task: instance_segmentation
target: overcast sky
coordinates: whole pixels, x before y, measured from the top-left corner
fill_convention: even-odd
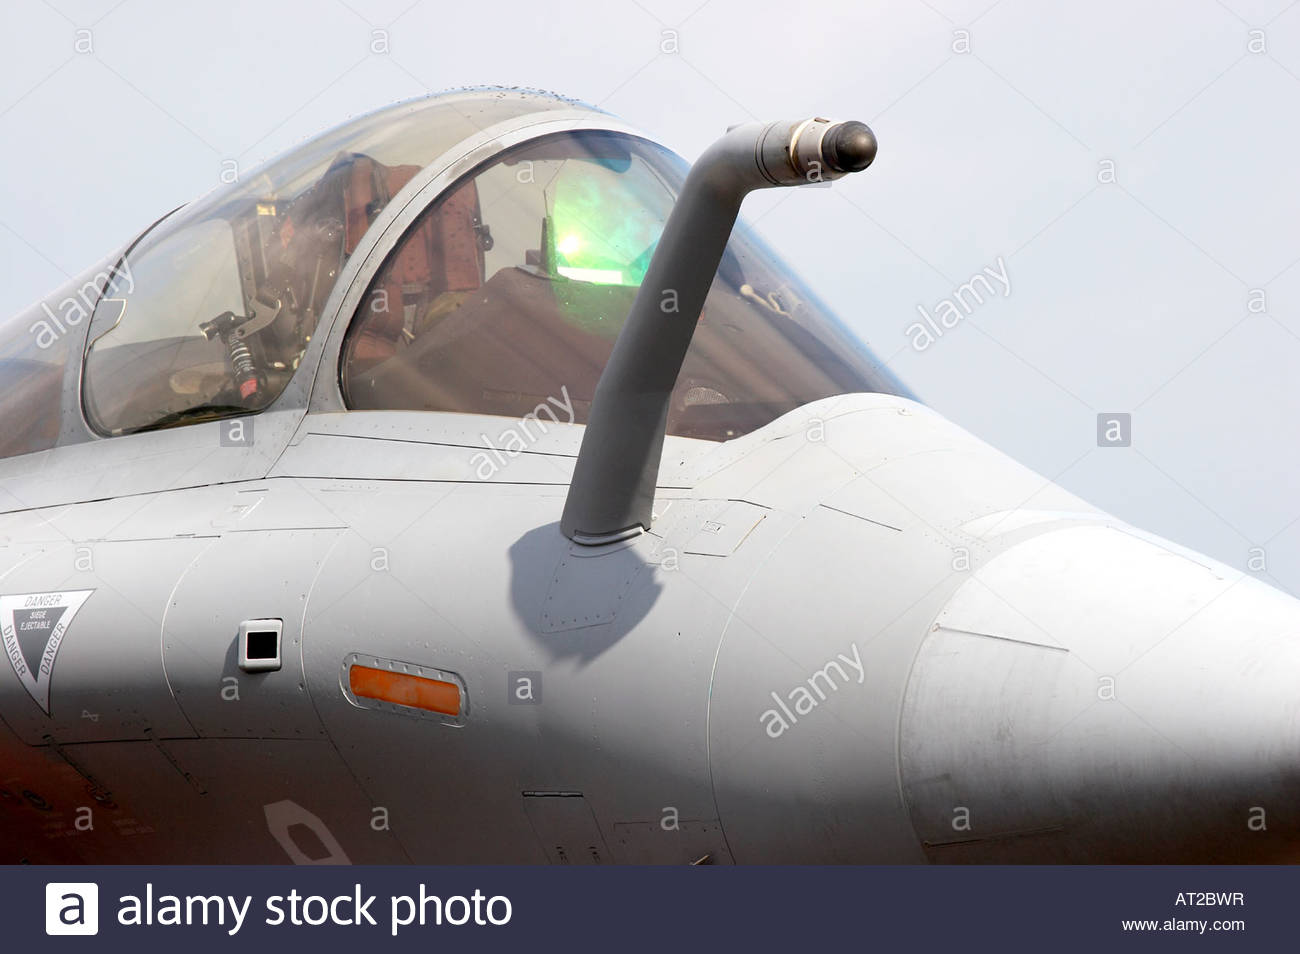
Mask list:
[[[1300,473],[1295,427],[1300,405],[1300,6],[1285,0],[909,0],[794,3],[763,0],[596,0],[589,2],[350,0],[5,0],[0,51],[0,314],[14,313],[111,251],[159,215],[213,187],[226,158],[245,168],[357,113],[432,90],[481,83],[551,88],[609,109],[692,159],[731,123],[817,114],[868,121],[882,143],[869,172],[826,190],[782,190],[750,197],[747,216],[928,404],[1070,490],[1134,523],[1244,569],[1259,546],[1273,583],[1300,594]],[[1010,287],[927,343],[911,325],[985,268],[1004,272]],[[1132,447],[1097,447],[1097,415],[1131,413]]]

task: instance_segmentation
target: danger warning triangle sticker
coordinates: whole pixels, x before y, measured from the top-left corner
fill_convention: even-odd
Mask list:
[[[46,714],[50,714],[49,693],[54,664],[62,640],[78,611],[94,591],[83,590],[48,593],[0,596],[0,627],[6,654],[20,682]]]

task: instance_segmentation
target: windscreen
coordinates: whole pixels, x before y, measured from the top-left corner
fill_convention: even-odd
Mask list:
[[[522,417],[558,407],[583,424],[601,372],[641,283],[687,169],[681,159],[651,142],[620,134],[580,130],[522,144],[449,188],[411,227],[377,274],[348,332],[340,373],[349,408],[450,411]],[[749,230],[740,225],[733,235],[707,300],[670,404],[668,434],[722,441],[747,433],[806,403],[836,394],[868,391],[905,394],[902,387]]]

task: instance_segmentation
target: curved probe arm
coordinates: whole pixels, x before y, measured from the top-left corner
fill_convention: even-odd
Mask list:
[[[876,156],[876,139],[863,123],[813,119],[735,126],[709,148],[692,167],[671,212],[644,279],[597,387],[561,522],[561,531],[576,543],[594,545],[615,541],[649,528],[671,397],[705,301],[745,196],[756,189],[807,184],[834,179],[866,168]]]

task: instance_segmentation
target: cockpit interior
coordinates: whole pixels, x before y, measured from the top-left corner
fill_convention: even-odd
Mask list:
[[[335,366],[318,372],[335,378],[348,410],[439,411],[521,417],[551,398],[572,408],[576,423],[585,423],[597,382],[640,285],[688,166],[672,152],[635,134],[597,129],[571,129],[537,136],[503,148],[431,197],[384,258],[359,277],[366,289],[349,322]],[[94,303],[81,355],[79,410],[93,435],[110,437],[259,412],[274,404],[302,365],[312,339],[334,322],[342,271],[389,202],[416,198],[407,186],[450,143],[485,125],[435,98],[383,120],[384,111],[354,122],[160,220],[125,250]],[[748,228],[738,227],[723,258],[672,399],[667,433],[720,442],[747,433],[806,403],[835,394],[868,391],[904,393],[898,384]],[[67,339],[35,354],[21,317],[0,330],[0,361],[7,376],[5,457],[45,448],[58,440],[58,409],[62,366],[73,358]],[[674,291],[665,289],[660,307],[675,310]]]

